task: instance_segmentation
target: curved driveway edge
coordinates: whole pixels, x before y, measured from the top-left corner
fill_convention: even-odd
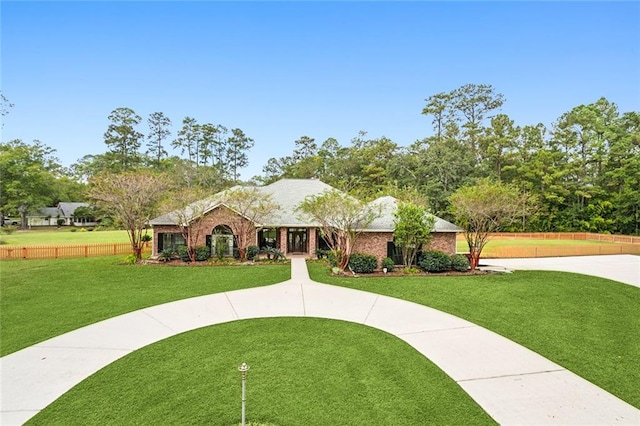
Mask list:
[[[511,341],[472,323],[431,308],[386,296],[313,282],[309,278],[304,259],[293,258],[292,263],[292,279],[281,284],[209,295],[163,304],[116,317],[70,332],[6,356],[0,359],[2,376],[0,425],[22,424],[82,380],[112,362],[149,344],[183,332],[206,326],[237,320],[267,317],[316,317],[343,320],[374,327],[391,333],[408,343],[436,364],[451,377],[492,417],[500,424],[640,424],[640,411],[616,397],[554,363]]]
[[[485,265],[498,266],[505,268],[517,270],[547,270],[580,273],[581,274],[590,275],[613,280],[638,287],[640,287],[640,256],[630,255],[606,255],[584,256],[539,258],[486,259],[482,259],[481,263]]]

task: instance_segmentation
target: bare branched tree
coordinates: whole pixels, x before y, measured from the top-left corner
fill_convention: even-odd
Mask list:
[[[144,242],[142,238],[146,231],[147,224],[157,213],[159,204],[169,186],[169,182],[164,176],[152,174],[148,172],[130,172],[119,174],[105,174],[94,177],[90,182],[89,197],[100,207],[107,211],[122,223],[126,230],[130,240],[132,251],[138,261],[141,259]]]

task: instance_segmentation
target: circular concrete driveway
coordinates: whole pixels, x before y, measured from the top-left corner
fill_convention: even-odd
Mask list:
[[[538,354],[478,325],[423,305],[372,293],[318,283],[310,280],[304,259],[296,258],[292,260],[292,278],[283,283],[191,298],[146,308],[83,327],[0,358],[0,425],[21,425],[82,380],[107,365],[138,349],[171,336],[198,328],[238,320],[271,317],[304,317],[325,318],[353,322],[385,331],[406,342],[437,365],[463,389],[499,424],[508,425],[623,424],[640,425],[640,410]]]
[[[543,258],[486,259],[481,259],[480,264],[490,267],[498,266],[512,270],[548,270],[577,273],[605,278],[640,287],[640,256],[630,255],[599,255],[594,256],[555,257]]]

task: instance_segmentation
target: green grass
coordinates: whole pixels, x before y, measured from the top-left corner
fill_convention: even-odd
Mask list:
[[[452,392],[429,401],[433,389],[444,387],[431,372],[428,378],[419,375],[427,368],[414,362],[429,362],[407,346],[412,355],[404,355],[398,344],[407,345],[381,332],[353,324],[307,319],[264,319],[230,323],[186,333],[137,351],[82,383],[33,420],[48,424],[107,423],[111,424],[194,423],[235,424],[239,418],[237,365],[244,361],[250,364],[254,404],[248,419],[273,424],[422,424],[427,415],[441,420],[429,423],[468,424],[486,421],[464,407],[460,414],[449,412],[445,414],[423,410],[452,409],[465,402]],[[435,277],[376,277],[342,278],[329,276],[325,265],[309,262],[310,276],[317,281],[399,297],[449,312],[490,329],[533,350],[640,408],[639,376],[640,289],[600,278],[557,272],[523,271],[502,275]],[[204,267],[124,266],[117,257],[80,259],[0,262],[0,332],[3,355],[70,330],[129,311],[182,298],[278,282],[289,278],[289,265],[266,265],[247,267]],[[385,416],[387,402],[409,413],[396,423]],[[351,399],[363,397],[356,410],[350,411]],[[382,396],[369,393],[369,388],[383,388]],[[298,374],[303,383],[297,387]],[[418,385],[411,381],[416,374]]]
[[[20,260],[0,262],[0,355],[4,355],[91,323],[153,305],[190,297],[276,283],[290,279],[290,267],[287,263],[282,265],[224,266],[208,267],[192,266],[176,267],[160,265],[122,265],[120,257],[97,257],[93,258],[47,260]]]
[[[519,271],[512,274],[475,276],[341,278],[329,276],[324,265],[311,262],[308,267],[313,280],[387,295],[430,306],[463,318],[494,331],[533,350],[603,388],[640,409],[640,365],[640,345],[637,340],[640,335],[640,288],[600,278],[569,273],[538,271]]]
[[[491,239],[485,247],[488,251],[492,249],[520,247],[542,247],[559,246],[563,247],[570,246],[601,245],[611,245],[616,243],[605,242],[590,240],[572,240],[550,239],[542,239],[523,238],[519,239]],[[462,253],[469,252],[469,249],[467,244],[463,237],[458,237],[456,247],[457,251]]]
[[[79,244],[112,243],[128,242],[129,240],[126,231],[121,230],[81,232],[78,227],[76,232],[71,232],[72,227],[63,227],[59,229],[52,228],[18,231],[10,235],[4,234],[0,235],[0,239],[4,244],[20,246],[29,245]],[[152,231],[148,232],[152,235]]]
[[[392,335],[360,325],[314,318],[275,318],[239,321],[201,329],[175,336],[144,348],[106,367],[81,383],[34,417],[29,424],[40,425],[166,424],[194,424],[237,425],[240,420],[240,375],[236,367],[245,361],[250,365],[247,380],[247,417],[248,421],[280,425],[344,425],[493,424],[491,418],[453,381],[412,347]]]

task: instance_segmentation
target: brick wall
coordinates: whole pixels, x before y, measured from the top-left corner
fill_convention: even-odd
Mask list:
[[[442,251],[450,255],[456,254],[456,238],[457,234],[454,232],[450,232],[448,233],[434,233],[431,241],[426,250],[437,250]]]
[[[359,235],[356,241],[353,252],[375,255],[378,260],[378,267],[381,263],[381,260],[387,257],[387,244],[389,241],[393,241],[393,234],[389,232],[384,233],[382,232],[366,232]]]
[[[154,225],[153,228],[152,256],[158,256],[158,251],[157,251],[159,239],[158,236],[159,233],[181,233],[179,226],[158,225]]]
[[[245,225],[250,226],[250,222],[248,220],[241,218],[235,213],[224,207],[220,207],[208,213],[200,220],[192,225],[193,232],[199,232],[196,242],[196,246],[206,245],[206,236],[211,235],[214,228],[220,225],[228,225],[232,220],[235,221],[241,220]],[[157,225],[153,227],[154,237],[153,256],[157,256],[158,233],[181,233],[180,227],[168,225]],[[249,245],[257,245],[257,232],[254,232],[252,238],[249,242]]]
[[[383,258],[387,257],[387,243],[393,241],[393,234],[389,232],[385,233],[363,233],[359,235],[354,248],[354,252],[376,255],[378,262],[379,266]],[[437,250],[442,251],[448,254],[456,254],[456,233],[434,233],[431,241],[429,245],[423,248],[423,251],[432,250]]]

